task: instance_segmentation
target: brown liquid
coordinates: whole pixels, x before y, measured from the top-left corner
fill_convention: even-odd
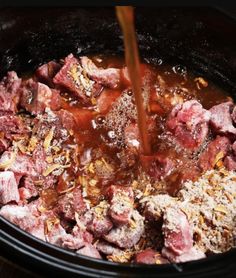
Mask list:
[[[215,105],[228,100],[228,93],[213,84],[208,80],[208,86],[198,89],[195,80],[198,76],[191,74],[187,68],[185,74],[180,74],[173,69],[181,65],[167,65],[164,63],[158,66],[142,63],[140,64],[143,87],[149,94],[148,108],[147,117],[155,117],[157,129],[149,138],[149,141],[154,136],[152,140],[152,151],[161,153],[162,155],[167,156],[176,161],[176,167],[173,173],[160,182],[152,181],[153,194],[160,191],[158,186],[163,186],[163,191],[173,195],[178,191],[185,178],[194,179],[194,171],[197,161],[198,155],[193,157],[188,155],[188,150],[179,150],[177,145],[172,142],[165,136],[166,132],[165,121],[175,105],[177,104],[179,99],[186,101],[192,99],[196,99],[202,104],[204,108],[208,109]],[[81,113],[81,109],[87,113],[92,113],[92,119],[87,121],[83,121],[83,127],[80,123],[74,131],[74,135],[80,151],[77,156],[79,160],[81,155],[88,149],[92,149],[92,162],[104,158],[106,162],[114,167],[115,171],[114,176],[100,178],[89,172],[79,165],[78,170],[72,165],[60,179],[56,187],[57,193],[50,190],[46,190],[42,193],[42,197],[49,208],[54,204],[61,191],[67,190],[70,186],[68,181],[78,179],[78,176],[83,176],[89,181],[93,179],[97,179],[97,184],[89,189],[87,198],[94,205],[104,198],[104,193],[107,187],[112,184],[123,185],[131,185],[134,180],[139,181],[141,191],[146,190],[143,186],[143,177],[138,175],[144,170],[139,168],[139,162],[138,158],[132,167],[123,166],[123,158],[118,155],[123,151],[127,157],[131,152],[126,146],[124,134],[120,134],[123,143],[119,145],[117,127],[118,118],[123,118],[122,122],[125,127],[133,123],[133,119],[130,120],[127,115],[120,115],[116,112],[117,117],[112,117],[111,125],[108,127],[106,122],[111,116],[111,110],[115,109],[112,105],[105,114],[96,112],[96,107],[86,107],[69,93],[63,96],[62,108],[74,114],[76,119]],[[120,57],[99,55],[89,57],[101,67],[113,67],[122,69],[126,66],[124,59]],[[122,77],[119,86],[115,89],[109,89],[109,94],[118,93],[122,96],[129,87],[126,83],[126,79]],[[107,134],[112,130],[118,137],[110,138]],[[66,142],[64,146],[66,148],[68,144],[73,144],[74,140],[72,137],[70,141]],[[124,110],[128,107],[121,105],[120,110]],[[96,123],[96,127],[92,127],[92,122]],[[113,101],[113,105],[118,99]],[[102,124],[99,123],[101,119]]]
[[[148,155],[151,154],[151,150],[148,138],[147,126],[145,108],[143,103],[144,103],[142,95],[142,85],[140,71],[140,66],[138,50],[135,32],[134,25],[134,21],[133,8],[128,6],[117,6],[116,9],[118,19],[124,36],[125,54],[125,58],[132,86],[132,90],[134,94],[137,111],[137,121],[139,130],[140,138],[140,143],[141,149],[144,155]]]

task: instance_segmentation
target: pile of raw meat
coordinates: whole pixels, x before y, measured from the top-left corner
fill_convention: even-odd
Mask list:
[[[76,253],[117,262],[132,262],[148,264],[161,264],[173,262],[182,262],[203,258],[214,253],[224,252],[234,247],[236,231],[235,223],[236,173],[236,107],[231,100],[215,105],[210,109],[204,109],[201,103],[195,98],[188,100],[183,95],[170,97],[162,94],[166,85],[162,79],[155,79],[155,88],[145,101],[147,106],[150,137],[154,147],[153,155],[145,156],[140,153],[139,138],[135,109],[126,67],[106,67],[98,66],[88,57],[76,58],[71,54],[59,63],[52,61],[39,67],[31,78],[19,78],[15,72],[8,72],[0,84],[0,215],[34,236],[55,245],[72,250]],[[150,88],[155,73],[143,64],[144,70],[143,82]],[[182,184],[174,195],[169,194],[167,188],[172,181]]]

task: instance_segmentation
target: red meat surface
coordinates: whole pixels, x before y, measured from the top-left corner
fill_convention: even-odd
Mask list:
[[[208,123],[212,114],[209,111],[205,110],[199,102],[195,100],[190,101],[186,101],[185,103],[176,105],[172,111],[168,120],[167,121],[167,126],[173,134],[176,139],[183,147],[191,149],[195,149],[199,147],[204,141],[208,133]]]

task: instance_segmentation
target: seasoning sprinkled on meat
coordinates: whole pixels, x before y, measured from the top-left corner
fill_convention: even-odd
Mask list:
[[[156,65],[140,63],[140,71],[144,113],[146,113],[148,143],[150,147],[150,152],[144,153],[141,139],[135,98],[126,64],[121,58],[101,55],[80,57],[70,54],[62,60],[54,60],[42,65],[32,74],[22,74],[20,79],[15,72],[8,72],[0,83],[0,215],[25,231],[42,240],[68,250],[78,256],[82,255],[117,263],[156,264],[178,263],[205,258],[213,254],[225,252],[235,247],[236,227],[236,137],[236,106],[226,93],[203,77],[196,76],[180,66]]]
[[[92,61],[92,60],[85,56],[81,57],[80,58],[81,64],[83,68],[90,78],[95,81],[102,85],[113,89],[117,87],[120,80],[120,69],[110,68],[106,69],[98,68],[97,67]]]
[[[165,239],[164,243],[165,247],[173,252],[178,255],[184,254],[185,253],[189,251],[193,245],[193,235],[192,230],[187,219],[186,215],[177,208],[173,207],[167,207],[164,213],[163,218],[163,231]]]
[[[6,77],[4,77],[0,83],[0,114],[8,112],[9,113],[16,113],[17,111],[17,107],[19,100],[19,96],[20,96],[18,92],[19,89],[21,84],[21,80],[14,71],[9,71],[11,72],[8,72]]]
[[[210,110],[211,114],[210,123],[214,130],[217,134],[222,134],[224,135],[231,134],[235,135],[236,133],[236,129],[233,125],[232,119],[231,117],[231,113],[233,109],[234,104],[231,102],[227,102],[217,105],[213,106]]]
[[[108,215],[108,210],[109,206],[107,202],[106,201],[102,201],[96,206],[86,212],[82,218],[82,222],[86,225],[88,230],[92,232],[95,236],[99,237],[104,235],[108,233],[112,228],[113,224]]]
[[[73,220],[74,218],[75,220],[75,212],[77,212],[79,214],[83,214],[86,210],[86,206],[82,197],[82,194],[80,188],[79,189],[78,187],[74,189],[60,197],[58,201],[58,206],[57,211],[58,213],[62,213],[65,218]]]
[[[87,102],[89,97],[95,95],[95,96],[101,92],[101,85],[90,79],[87,75],[86,69],[84,69],[77,58],[76,58],[71,54],[65,58],[65,62],[63,66],[53,79],[54,84],[61,86],[69,90],[84,101]]]
[[[101,259],[101,255],[100,254],[95,247],[91,244],[86,244],[85,246],[77,251],[77,254],[82,254],[80,255],[88,256],[94,258]]]
[[[229,150],[230,146],[230,140],[226,137],[221,136],[223,137],[218,136],[215,140],[211,141],[208,145],[206,149],[201,155],[199,161],[199,165],[201,169],[205,171],[214,168],[218,161],[223,159],[227,154]]]
[[[201,104],[195,100],[190,100],[192,101],[187,101],[181,105],[179,104],[173,109],[167,122],[168,127],[174,135],[176,139],[183,147],[192,149],[197,148],[202,144],[206,137],[208,132],[208,121],[209,123],[211,113],[203,108]]]
[[[29,112],[33,115],[36,115],[44,112],[46,107],[48,107],[52,109],[53,110],[59,110],[61,105],[61,99],[59,91],[54,89],[51,89],[46,85],[42,83],[38,82],[36,82],[32,79],[26,81],[26,83],[22,86],[21,91],[21,99],[20,104],[22,108]]]
[[[108,188],[106,195],[108,196],[110,203],[109,214],[113,222],[117,225],[123,225],[127,224],[131,220],[131,216],[133,208],[133,201],[134,203],[132,187],[118,186],[113,185]]]
[[[188,251],[180,255],[176,255],[175,253],[170,251],[169,249],[164,247],[162,251],[162,256],[166,258],[171,262],[176,263],[180,263],[189,261],[198,260],[206,257],[206,256],[203,251],[200,250],[193,247]]]
[[[33,215],[32,216],[32,212],[28,206],[24,206],[10,205],[11,204],[4,206],[0,209],[0,215],[4,217],[8,220],[22,229],[32,234],[41,239],[45,240],[45,237],[43,229],[44,229],[43,222],[38,218]]]
[[[132,247],[138,242],[142,235],[144,231],[144,220],[142,216],[137,212],[139,211],[134,210],[131,216],[131,218],[130,222],[126,225],[125,225],[118,227],[113,228],[108,234],[104,236],[104,239],[111,243],[115,244],[116,245],[121,248],[130,248]]]
[[[144,213],[146,218],[152,220],[152,219],[157,221],[157,220],[161,219],[166,208],[175,203],[175,199],[170,196],[166,194],[160,194],[160,195],[144,197],[141,201],[141,203],[144,208]]]

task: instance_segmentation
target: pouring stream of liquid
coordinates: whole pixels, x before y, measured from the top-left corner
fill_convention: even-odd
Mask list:
[[[116,6],[116,11],[119,22],[124,36],[125,54],[125,58],[128,71],[132,86],[132,90],[134,94],[137,111],[138,124],[141,148],[142,153],[145,155],[151,155],[151,150],[148,138],[148,134],[146,118],[146,114],[144,106],[144,102],[142,94],[142,84],[141,80],[140,67],[139,56],[136,37],[135,33],[134,22],[133,8],[129,6]]]

